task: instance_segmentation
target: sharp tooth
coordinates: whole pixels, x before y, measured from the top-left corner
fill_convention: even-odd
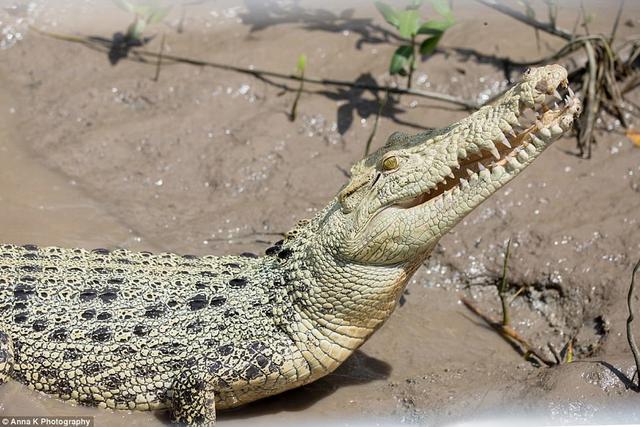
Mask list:
[[[567,88],[569,96],[573,98],[575,95],[575,94],[571,87],[569,85]]]
[[[471,176],[476,173],[474,172],[470,169],[466,168],[468,169],[466,169],[468,176]]]
[[[519,125],[519,123],[516,115],[512,112],[508,112],[504,117],[505,119],[510,125],[515,126]]]
[[[452,173],[452,171],[448,166],[444,165],[443,168],[443,176],[447,176]]]
[[[538,148],[543,148],[545,145],[544,141],[543,141],[535,135],[534,134],[530,134],[533,144]]]
[[[501,165],[495,165],[492,170],[492,174],[491,174],[494,180],[496,180],[498,179],[504,174],[505,170]]]
[[[522,162],[526,162],[529,158],[529,156],[526,152],[525,150],[521,150],[521,151],[517,153],[517,159]]]
[[[563,133],[563,129],[557,124],[555,124],[551,126],[551,133],[554,135],[560,135]]]
[[[455,178],[455,174],[454,176],[453,172],[452,172],[447,176],[453,179]]]
[[[498,127],[504,134],[511,133],[513,132],[511,125],[504,120],[500,120]]]
[[[480,171],[480,176],[484,181],[489,182],[490,182],[491,178],[491,175],[489,171],[490,170],[484,169]]]
[[[460,178],[460,185],[462,189],[467,188],[469,187],[469,183],[466,179],[462,178]]]
[[[534,145],[532,144],[528,144],[526,145],[525,146],[525,150],[531,155],[535,154],[536,153],[536,149]]]
[[[502,134],[502,138],[500,142],[505,146],[509,148],[511,148],[511,145],[507,138],[503,135]]]
[[[492,146],[489,150],[495,159],[500,159],[500,155],[498,149],[494,146]]]
[[[555,90],[554,91],[553,96],[558,99],[561,100],[562,100],[562,98],[559,93],[557,89]]]
[[[479,177],[478,178],[478,174],[474,173],[471,175],[470,176],[470,182],[473,183],[477,181],[478,181]]]
[[[550,130],[548,128],[544,128],[539,129],[539,133],[543,136],[547,138],[551,138],[552,135]]]
[[[517,169],[522,166],[521,165],[515,158],[511,157],[507,157],[507,165],[511,167],[513,170]]]
[[[484,165],[480,162],[478,162],[478,167],[480,172],[486,169]]]
[[[560,108],[557,102],[554,102],[553,106],[554,108],[554,110],[559,110]]]

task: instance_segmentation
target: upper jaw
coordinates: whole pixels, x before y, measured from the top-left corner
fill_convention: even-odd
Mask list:
[[[558,64],[529,70],[521,82],[490,106],[485,107],[452,127],[450,131],[437,137],[435,143],[442,145],[441,155],[448,157],[445,163],[431,178],[421,193],[396,202],[392,205],[403,208],[410,208],[420,205],[444,206],[446,201],[452,201],[471,191],[489,194],[510,180],[529,164],[552,142],[558,139],[572,128],[574,119],[581,113],[581,103],[567,84],[567,71]],[[567,89],[567,96],[562,100],[558,90],[562,86]]]

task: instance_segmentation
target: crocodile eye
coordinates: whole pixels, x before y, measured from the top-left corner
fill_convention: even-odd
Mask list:
[[[398,166],[398,160],[396,156],[390,156],[383,160],[382,165],[384,170],[386,171],[390,171],[396,169]]]

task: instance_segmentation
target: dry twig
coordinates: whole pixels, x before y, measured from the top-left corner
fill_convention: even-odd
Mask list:
[[[165,34],[163,34],[162,37],[161,41],[161,45],[158,56],[157,57],[156,70],[155,75],[153,80],[156,82],[159,80],[160,73],[165,45]]]
[[[495,321],[480,311],[472,302],[465,298],[462,298],[461,301],[467,308],[483,320],[486,324],[492,328],[504,339],[511,344],[514,344],[519,350],[522,355],[526,358],[533,356],[548,367],[554,366],[554,362],[549,360],[537,352],[529,342],[516,331],[512,327],[504,325],[500,322]]]
[[[635,284],[635,278],[636,274],[640,268],[640,259],[635,266],[632,273],[632,278],[628,293],[627,302],[629,314],[627,319],[626,328],[626,333],[628,342],[633,355],[636,367],[636,375],[638,375],[638,383],[635,390],[640,391],[640,354],[638,350],[633,332],[631,326],[634,319],[634,311],[633,296]],[[633,376],[631,381],[633,382]]]
[[[324,78],[301,77],[294,74],[289,74],[253,68],[248,68],[175,55],[163,55],[163,61],[215,68],[254,76],[262,79],[266,77],[283,79],[320,85],[356,88],[380,92],[388,92],[394,94],[406,94],[454,104],[469,110],[477,109],[481,106],[476,102],[437,92],[386,86],[381,86],[350,81]],[[85,37],[54,33],[31,27],[33,31],[46,36],[60,40],[82,44],[96,50],[107,52],[111,46],[111,42],[107,40],[98,40]],[[126,58],[140,62],[146,63],[145,58],[157,58],[159,53],[137,48],[132,48],[131,53],[138,56]]]

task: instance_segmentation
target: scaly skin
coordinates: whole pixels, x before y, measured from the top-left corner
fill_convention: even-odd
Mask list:
[[[480,203],[524,169],[548,144],[570,129],[581,107],[571,93],[564,106],[553,111],[543,106],[545,97],[566,81],[566,71],[558,65],[529,70],[521,81],[495,103],[446,128],[416,135],[392,134],[385,146],[353,166],[351,180],[327,206],[311,220],[301,221],[285,240],[268,249],[265,257],[199,257],[100,250],[65,249],[7,245],[0,247],[0,383],[8,377],[65,400],[115,409],[171,409],[174,421],[196,425],[213,425],[216,409],[230,408],[306,384],[332,372],[377,330],[391,314],[409,278],[430,253],[438,239]],[[525,108],[540,109],[543,114],[526,129],[513,132]]]

